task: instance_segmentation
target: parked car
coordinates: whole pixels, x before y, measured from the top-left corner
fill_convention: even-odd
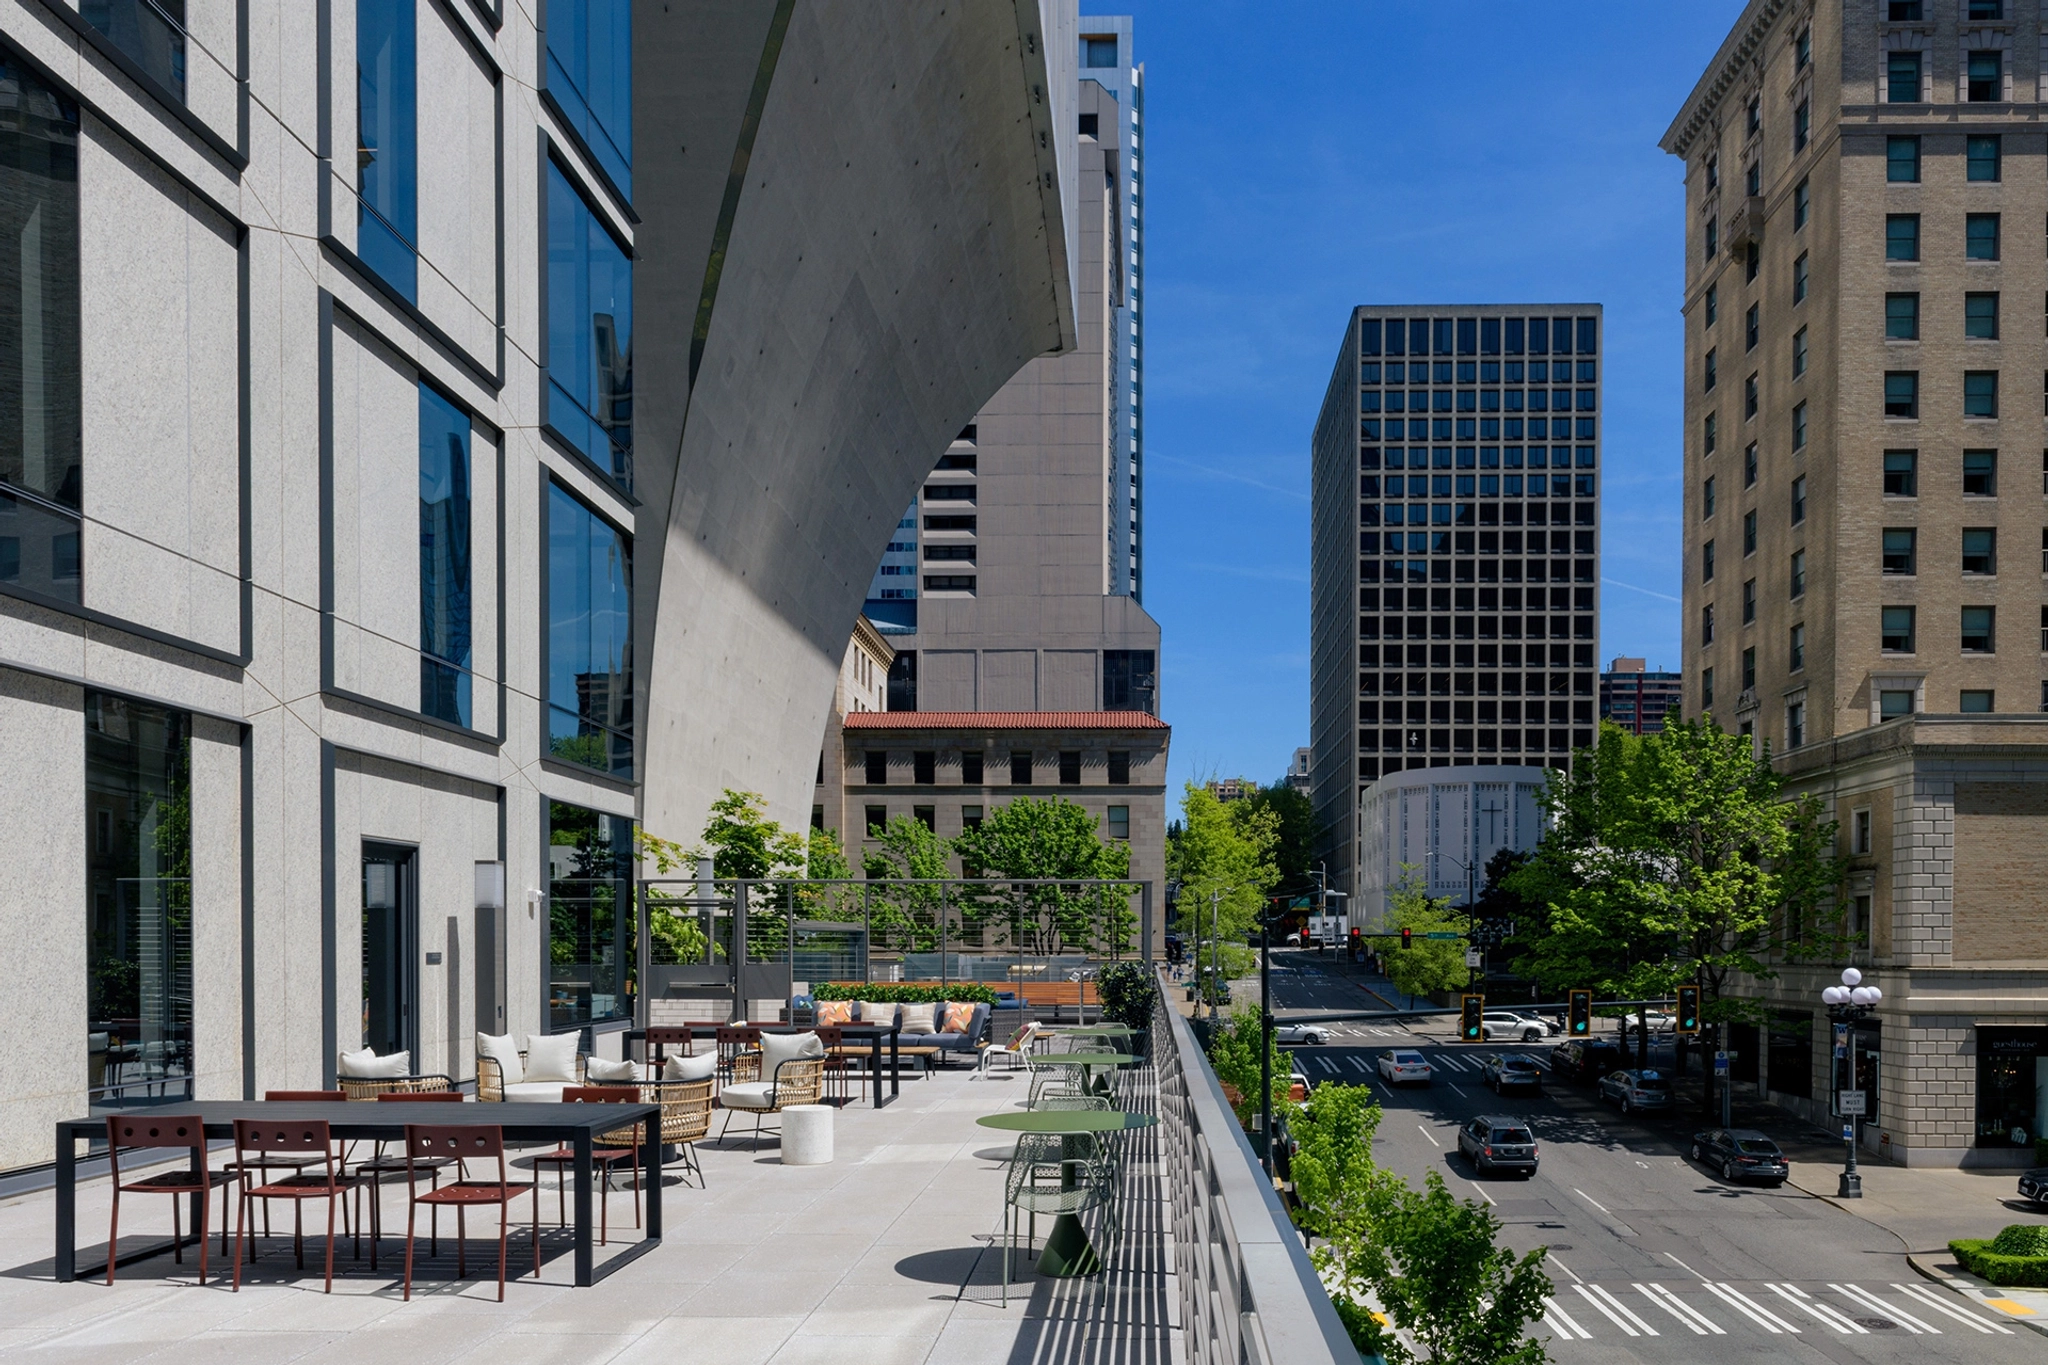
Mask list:
[[[1412,1050],[1390,1050],[1379,1053],[1376,1063],[1379,1076],[1391,1084],[1417,1083],[1430,1084],[1433,1074],[1432,1066],[1420,1052]]]
[[[2048,1207],[2048,1168],[2037,1168],[2025,1172],[2019,1178],[2017,1190],[2020,1197],[2043,1207]]]
[[[1598,1084],[1599,1098],[1617,1103],[1622,1114],[1649,1109],[1668,1109],[1674,1101],[1669,1080],[1656,1070],[1623,1070],[1614,1071],[1602,1077]]]
[[[1525,1120],[1502,1116],[1479,1116],[1461,1126],[1458,1136],[1459,1151],[1471,1162],[1478,1173],[1485,1174],[1498,1170],[1513,1170],[1527,1178],[1535,1175],[1539,1164],[1538,1144]]]
[[[1302,945],[1303,941],[1303,935],[1298,931],[1292,931],[1287,934],[1285,940],[1285,946],[1294,947],[1298,947]]]
[[[1274,1027],[1274,1041],[1283,1045],[1301,1045],[1320,1046],[1329,1043],[1331,1035],[1326,1028],[1316,1025],[1288,1024],[1276,1023]]]
[[[1506,1011],[1488,1010],[1482,1014],[1482,1035],[1488,1041],[1511,1039],[1526,1042],[1540,1041],[1547,1036],[1548,1030],[1541,1020]]]
[[[1719,1171],[1723,1180],[1756,1179],[1775,1185],[1783,1183],[1789,1176],[1789,1160],[1768,1136],[1756,1130],[1736,1129],[1714,1129],[1695,1133],[1690,1154],[1695,1162]]]
[[[1521,1089],[1540,1094],[1543,1088],[1542,1072],[1536,1059],[1526,1054],[1510,1053],[1497,1055],[1489,1059],[1482,1069],[1483,1080],[1499,1094],[1504,1094],[1511,1089]]]
[[[1549,1054],[1550,1071],[1570,1080],[1581,1081],[1593,1079],[1626,1065],[1629,1055],[1615,1043],[1585,1039],[1570,1039],[1554,1048]]]

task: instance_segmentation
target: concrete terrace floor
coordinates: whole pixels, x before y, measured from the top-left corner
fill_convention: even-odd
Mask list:
[[[568,1240],[547,1225],[555,1213],[551,1174],[543,1177],[543,1273],[537,1284],[516,1222],[505,1304],[495,1302],[496,1226],[488,1212],[471,1223],[470,1279],[455,1282],[451,1239],[427,1262],[423,1220],[412,1302],[400,1300],[401,1240],[386,1239],[378,1275],[338,1244],[334,1294],[322,1294],[321,1259],[309,1242],[306,1272],[294,1269],[284,1206],[273,1215],[279,1233],[233,1294],[211,1241],[208,1285],[198,1286],[194,1250],[180,1267],[167,1253],[120,1269],[115,1282],[52,1283],[53,1197],[48,1191],[0,1202],[0,1358],[32,1362],[209,1361],[432,1365],[436,1362],[691,1362],[695,1365],[921,1365],[925,1362],[1019,1365],[1167,1365],[1183,1359],[1154,1133],[1132,1133],[1124,1161],[1122,1227],[1107,1274],[1083,1280],[1039,1279],[1020,1251],[1008,1308],[1000,1306],[1003,1167],[1013,1137],[975,1126],[975,1117],[1023,1105],[1023,1073],[975,1079],[964,1069],[903,1081],[901,1097],[880,1112],[857,1100],[837,1113],[833,1165],[783,1168],[772,1138],[751,1152],[736,1120],[731,1141],[698,1145],[709,1190],[683,1185],[672,1166],[664,1186],[664,1244],[587,1290],[571,1288]],[[79,1265],[104,1264],[109,1186],[103,1177],[79,1189]],[[169,1200],[132,1194],[123,1200],[123,1246],[168,1238]],[[1126,1072],[1124,1106],[1152,1109],[1151,1072]],[[622,1188],[611,1196],[613,1237],[633,1239],[631,1195]],[[386,1231],[404,1224],[403,1184],[385,1187]]]

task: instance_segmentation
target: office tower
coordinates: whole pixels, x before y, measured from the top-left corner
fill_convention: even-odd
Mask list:
[[[1848,883],[1822,922],[1782,925],[1776,977],[1742,986],[1771,1010],[1764,1036],[1737,1033],[1735,1075],[1819,1120],[1837,1088],[1866,1096],[1865,1144],[1910,1164],[2027,1164],[2048,1105],[2048,948],[2037,893],[2048,873],[2048,734],[2042,725],[2045,518],[2036,473],[2044,268],[2040,239],[2042,68],[2036,0],[1834,0],[1802,7],[1748,4],[1660,142],[1684,163],[1684,709],[1756,737],[1795,792],[1815,796],[1837,823]],[[1866,972],[1885,1002],[1832,1047],[1816,999],[1846,959]]]
[[[897,719],[845,726],[826,760],[849,766],[843,795],[826,802],[827,819],[856,850],[865,821],[832,813],[867,808],[859,776],[873,755],[929,747],[944,787],[959,783],[964,754],[1024,753],[1043,766],[1074,752],[1104,805],[1137,802],[1136,814],[1116,824],[1132,829],[1134,876],[1163,876],[1164,769],[1111,779],[1127,765],[1118,756],[1165,749],[1165,733],[1109,734],[1110,721],[1074,719],[1097,713],[1159,711],[1159,626],[1142,608],[1139,377],[1142,273],[1140,111],[1143,67],[1132,60],[1129,16],[1080,19],[1072,137],[1079,174],[1071,216],[1080,224],[1075,297],[1080,345],[1032,360],[992,397],[937,458],[935,467],[888,540],[863,610],[896,651],[888,692],[889,712],[951,713],[948,732],[928,713],[918,735],[887,737],[913,722]],[[978,801],[942,791],[886,791],[876,782],[870,794],[879,808],[934,809],[940,834],[953,837]]]
[[[1314,800],[1332,880],[1351,876],[1362,791],[1380,777],[1418,767],[1564,765],[1593,738],[1598,610],[1602,312],[1593,304],[1361,306],[1353,311],[1313,437],[1311,729]]]
[[[1676,672],[1648,671],[1645,658],[1617,657],[1599,677],[1599,717],[1635,734],[1649,734],[1662,732],[1666,713],[1678,710],[1682,702],[1682,675]]]

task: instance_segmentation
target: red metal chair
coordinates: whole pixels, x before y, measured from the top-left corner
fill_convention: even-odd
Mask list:
[[[508,1182],[502,1128],[494,1126],[452,1126],[406,1125],[407,1158],[415,1163],[430,1160],[462,1162],[495,1158],[498,1164],[497,1181],[461,1179],[445,1187],[437,1185],[422,1197],[416,1190],[416,1173],[408,1172],[408,1224],[403,1298],[410,1301],[417,1206],[423,1202],[431,1207],[450,1205],[458,1210],[458,1278],[466,1277],[466,1208],[494,1203],[501,1211],[498,1301],[504,1301],[510,1203],[521,1194],[534,1193],[532,1232],[536,1279],[541,1269],[537,1187],[533,1184]]]
[[[298,1120],[235,1120],[236,1163],[242,1178],[237,1217],[234,1288],[239,1291],[245,1232],[252,1261],[256,1257],[254,1232],[246,1230],[250,1200],[292,1200],[294,1212],[294,1247],[297,1266],[304,1269],[302,1203],[310,1198],[328,1200],[327,1252],[324,1293],[332,1290],[336,1206],[347,1207],[341,1196],[350,1184],[333,1149],[330,1125],[325,1120]],[[292,1175],[251,1186],[249,1176],[254,1171],[265,1170],[264,1156],[273,1153],[319,1153],[320,1174],[303,1169]]]
[[[594,1146],[592,1154],[593,1169],[602,1183],[600,1245],[608,1239],[608,1200],[612,1167],[622,1162],[630,1162],[633,1172],[636,1228],[640,1227],[640,1158],[641,1144],[640,1129],[636,1124],[629,1139],[624,1129],[601,1135],[599,1141],[615,1145]],[[563,1103],[642,1103],[639,1086],[622,1086],[565,1087]],[[574,1149],[564,1144],[553,1151],[533,1158],[536,1170],[545,1164],[557,1170],[558,1226],[566,1226],[564,1186],[565,1172],[574,1164]]]
[[[199,1283],[206,1281],[206,1244],[212,1188],[232,1183],[235,1178],[230,1172],[208,1170],[205,1165],[205,1139],[202,1122],[197,1116],[153,1115],[112,1115],[108,1117],[108,1156],[113,1188],[108,1251],[107,1284],[113,1284],[117,1257],[120,1196],[123,1192],[173,1195],[174,1259],[182,1264],[182,1226],[177,1196],[198,1196]],[[196,1153],[200,1169],[171,1171],[124,1183],[120,1177],[119,1156],[121,1149],[181,1149]],[[223,1235],[228,1217],[223,1209]]]
[[[388,1156],[384,1154],[384,1140],[376,1144],[372,1159],[358,1164],[354,1172],[358,1196],[365,1187],[370,1191],[371,1270],[377,1269],[378,1244],[381,1238],[381,1186],[384,1175],[406,1175],[414,1164],[409,1156]],[[422,1102],[461,1103],[468,1098],[459,1090],[378,1093],[375,1097],[376,1102]],[[437,1189],[441,1171],[461,1166],[457,1159],[432,1158],[418,1162],[418,1168],[433,1172],[433,1184]],[[438,1255],[438,1208],[432,1211],[430,1227],[430,1255]],[[361,1214],[358,1210],[357,1221],[360,1228]]]
[[[320,1158],[310,1154],[281,1154],[265,1158],[259,1157],[253,1167],[259,1180],[266,1180],[271,1170],[282,1170],[297,1173],[320,1162]],[[342,1090],[267,1090],[264,1094],[264,1102],[340,1102],[347,1098]],[[238,1178],[245,1174],[239,1160],[226,1162],[222,1170]],[[263,1206],[263,1236],[271,1236],[268,1203]],[[344,1210],[344,1232],[349,1231],[346,1208]],[[226,1251],[226,1219],[223,1224],[224,1255]],[[358,1236],[355,1254],[360,1255],[360,1240]]]

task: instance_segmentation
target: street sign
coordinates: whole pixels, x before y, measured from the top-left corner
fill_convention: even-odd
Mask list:
[[[1724,1050],[1717,1050],[1714,1056],[1714,1070],[1717,1076],[1726,1076],[1730,1070],[1730,1054]]]
[[[1845,1124],[1842,1129],[1841,1136],[1846,1141],[1853,1140],[1853,1125]]]
[[[1452,941],[1461,939],[1466,936],[1457,932],[1432,931],[1425,934],[1425,938],[1432,940],[1443,940]]]
[[[1866,1092],[1859,1090],[1845,1090],[1838,1093],[1838,1114],[1843,1117],[1863,1117],[1866,1113]]]
[[[1481,965],[1481,952],[1476,949],[1468,949],[1465,956],[1467,968],[1475,968]]]

